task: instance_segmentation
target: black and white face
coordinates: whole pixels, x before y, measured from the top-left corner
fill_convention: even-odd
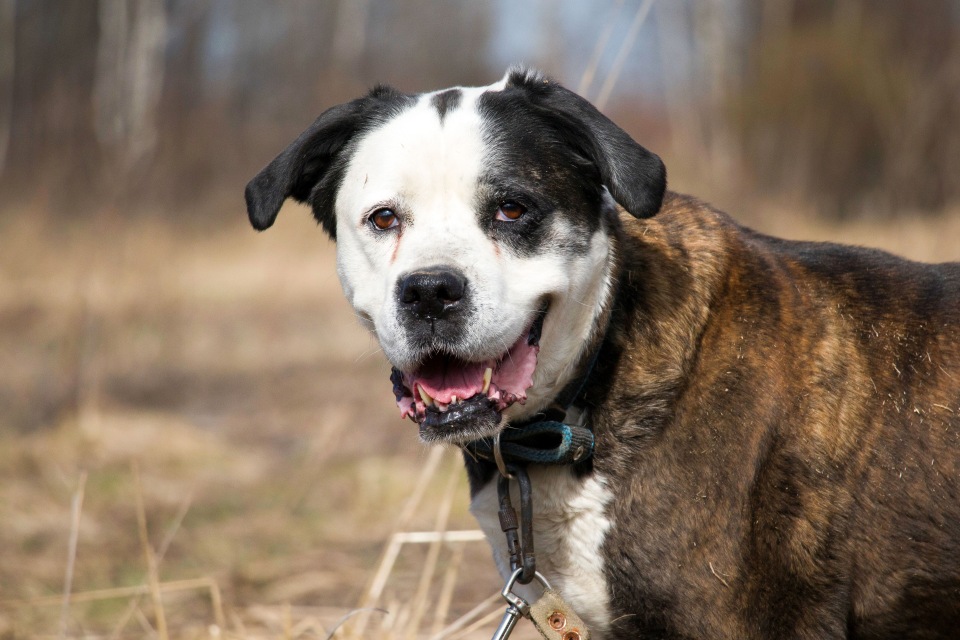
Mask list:
[[[635,215],[651,215],[660,206],[665,180],[660,162],[577,96],[534,73],[515,70],[495,85],[408,96],[382,87],[364,98],[328,111],[247,187],[248,208],[255,227],[267,228],[286,196],[310,202],[318,219],[337,241],[337,269],[346,296],[393,366],[393,391],[402,415],[418,422],[424,440],[462,442],[494,434],[505,420],[521,420],[545,408],[573,377],[611,294],[613,263],[611,233],[617,222],[616,200]],[[606,156],[624,152],[623,162]]]

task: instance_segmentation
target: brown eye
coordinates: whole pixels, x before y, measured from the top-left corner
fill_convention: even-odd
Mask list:
[[[381,208],[372,213],[369,219],[376,228],[380,230],[386,230],[398,226],[399,222],[397,215],[393,210],[386,208]]]
[[[496,218],[497,220],[510,222],[515,221],[521,217],[527,211],[525,207],[515,202],[509,201],[500,204],[496,214]]]

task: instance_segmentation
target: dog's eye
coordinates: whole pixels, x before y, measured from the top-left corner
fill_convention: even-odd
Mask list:
[[[398,216],[393,210],[386,208],[382,208],[373,212],[369,219],[374,226],[380,230],[386,230],[398,226],[399,222]]]
[[[496,215],[497,220],[510,222],[515,221],[526,213],[526,208],[516,202],[506,201],[499,205]]]

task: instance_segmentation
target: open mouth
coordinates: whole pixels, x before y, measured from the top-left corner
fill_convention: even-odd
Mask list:
[[[402,417],[409,417],[420,425],[421,438],[426,441],[442,440],[457,441],[493,434],[500,421],[500,414],[511,405],[526,402],[526,392],[533,384],[533,374],[536,367],[540,336],[546,312],[544,307],[531,325],[505,352],[496,358],[479,362],[468,362],[441,352],[428,354],[415,371],[402,372],[394,368],[391,375],[395,397]]]

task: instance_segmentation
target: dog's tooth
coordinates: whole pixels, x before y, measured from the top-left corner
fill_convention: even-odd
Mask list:
[[[487,367],[484,373],[483,378],[483,382],[482,393],[486,394],[488,392],[492,378],[493,371],[491,367]]]
[[[450,404],[453,405],[453,404],[457,404],[459,401],[458,397],[456,395],[452,395]]]
[[[431,406],[435,403],[432,397],[426,392],[422,385],[418,385],[420,395],[423,402],[425,406]]]
[[[436,404],[437,404],[437,406],[441,412],[446,412],[449,406],[449,404],[445,404],[438,401]]]

